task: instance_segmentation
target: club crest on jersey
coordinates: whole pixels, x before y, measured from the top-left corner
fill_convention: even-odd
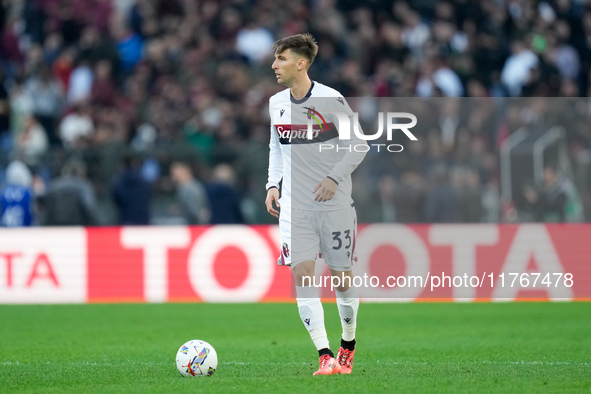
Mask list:
[[[285,258],[288,258],[289,256],[289,248],[287,244],[288,243],[283,243],[282,248],[282,252]]]
[[[317,111],[316,111],[314,106],[309,106],[311,107],[303,107],[308,111],[303,114],[306,114],[308,119],[313,119],[317,122],[320,127],[320,130],[323,131],[327,130],[328,128],[326,121],[322,115]],[[322,122],[321,124],[320,120],[321,118]]]

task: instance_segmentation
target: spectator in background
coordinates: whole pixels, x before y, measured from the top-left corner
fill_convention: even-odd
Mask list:
[[[31,226],[33,222],[33,204],[32,177],[31,173],[25,164],[19,161],[12,161],[9,165],[6,171],[7,184],[0,192],[0,226],[5,227],[16,227]]]
[[[523,88],[528,82],[530,78],[531,70],[538,64],[539,60],[537,56],[531,51],[523,41],[518,40],[512,43],[512,55],[507,58],[501,72],[501,80],[511,97],[520,96]]]
[[[78,58],[88,60],[93,67],[101,60],[107,60],[115,70],[118,68],[119,62],[119,55],[112,37],[107,34],[101,35],[100,31],[95,26],[86,26],[83,31],[77,44],[78,54]]]
[[[500,193],[498,181],[496,178],[491,178],[484,186],[482,192],[482,204],[483,216],[482,221],[486,223],[497,223],[500,221],[501,205]]]
[[[459,187],[455,190],[457,191],[460,203],[458,211],[459,221],[465,223],[476,223],[481,222],[483,217],[482,196],[478,172],[470,168],[460,170],[458,176],[461,177]]]
[[[568,199],[568,194],[565,186],[565,180],[560,178],[558,173],[554,167],[549,166],[544,169],[543,177],[544,179],[544,184],[541,199],[541,208],[543,216],[542,218],[544,222],[565,222],[565,209]]]
[[[398,186],[394,177],[390,175],[383,175],[378,181],[378,196],[380,208],[380,216],[382,222],[391,223],[397,221],[397,207],[394,200],[398,187]]]
[[[555,25],[556,37],[556,43],[555,47],[549,50],[552,52],[551,57],[561,76],[566,79],[574,80],[578,80],[580,76],[581,64],[579,55],[575,48],[569,43],[571,39],[571,28],[566,21],[560,21]]]
[[[572,210],[575,208],[569,205],[574,205],[574,201],[570,201],[572,192],[572,188],[568,179],[562,178],[553,166],[548,166],[544,169],[543,176],[543,186],[539,189],[529,180],[524,187],[523,192],[525,203],[521,213],[522,221],[526,221],[531,220],[545,222],[565,222],[569,220],[577,221],[575,217],[567,219],[567,208]]]
[[[16,137],[24,127],[26,121],[34,111],[34,105],[32,97],[29,94],[22,83],[16,82],[10,90],[9,94],[10,112],[9,119],[10,117],[10,129],[12,136]]]
[[[91,90],[94,78],[94,74],[89,61],[84,58],[80,58],[77,65],[71,72],[68,83],[67,98],[68,104],[72,105],[89,99],[91,94]]]
[[[142,59],[143,49],[143,41],[140,35],[134,32],[125,24],[117,24],[115,21],[111,32],[116,40],[116,47],[119,57],[121,66],[124,73],[128,75],[139,61]]]
[[[70,82],[72,74],[75,68],[75,65],[77,53],[74,47],[68,47],[61,51],[56,59],[53,63],[52,67],[52,71],[62,85],[64,92],[70,92]]]
[[[70,150],[77,150],[86,145],[94,133],[94,126],[91,114],[91,110],[88,102],[81,101],[74,106],[72,112],[63,118],[59,126],[59,133],[64,147]]]
[[[40,198],[40,203],[44,217],[43,224],[50,226],[90,226],[99,224],[99,218],[97,212],[97,205],[95,193],[93,187],[86,178],[86,167],[85,163],[77,159],[71,159],[63,166],[61,176],[51,182],[45,193]]]
[[[60,83],[51,75],[47,66],[43,66],[38,72],[27,80],[25,84],[25,88],[33,103],[33,111],[39,121],[47,132],[49,141],[51,145],[59,145],[60,140],[56,132],[56,124],[63,108],[64,95]]]
[[[447,169],[439,164],[432,170],[431,177],[431,188],[427,194],[425,204],[425,218],[427,222],[438,223],[450,223],[457,222],[458,216],[457,196],[448,180]]]
[[[226,164],[219,164],[214,168],[212,176],[212,182],[207,185],[207,192],[211,206],[211,224],[229,224],[244,223],[241,207],[241,200],[240,195],[235,186],[235,176],[234,171],[230,165]]]
[[[439,91],[443,96],[450,97],[459,97],[464,95],[464,89],[462,83],[457,73],[447,66],[443,60],[439,58],[426,60],[423,67],[422,75],[417,84],[416,90],[418,95],[422,97],[428,97],[437,96]]]
[[[16,155],[30,167],[35,168],[42,164],[42,161],[49,147],[48,140],[45,129],[43,127],[33,115],[29,115],[26,119],[22,129],[17,135],[15,141],[15,149]]]
[[[415,55],[420,55],[423,47],[425,45],[431,34],[430,30],[427,24],[422,21],[419,13],[411,10],[406,2],[400,2],[395,5],[397,14],[401,20],[403,20],[405,25],[402,32],[402,37],[405,44]]]
[[[104,59],[97,62],[95,68],[94,78],[91,90],[91,95],[93,104],[103,105],[105,106],[114,105],[117,97],[117,90],[112,78],[112,64],[107,60]]]
[[[49,65],[55,64],[54,63],[59,56],[62,50],[63,44],[63,37],[59,32],[55,31],[48,34],[45,38],[43,45],[43,50],[45,63]]]
[[[119,213],[119,224],[124,225],[148,225],[150,222],[150,206],[152,194],[152,187],[150,183],[144,179],[141,173],[141,162],[136,156],[127,156],[123,163],[123,170],[114,182],[112,189],[112,196]]]
[[[415,170],[410,169],[402,173],[400,182],[395,192],[394,201],[397,208],[397,222],[402,223],[421,223],[423,216],[423,209],[425,202],[425,188],[423,184],[423,181],[420,176]]]
[[[2,59],[6,66],[6,71],[9,76],[13,76],[18,73],[18,67],[22,66],[24,59],[19,42],[19,19],[13,16],[6,21],[3,30],[0,35],[0,51]]]
[[[522,188],[523,202],[523,206],[520,213],[520,222],[535,222],[541,220],[542,215],[541,212],[541,208],[540,193],[534,182],[529,180],[524,183]]]
[[[9,98],[8,93],[4,86],[4,71],[2,66],[0,63],[0,154],[5,157],[8,156],[7,154],[10,148],[12,138],[10,132],[10,111]],[[0,158],[0,165],[5,165]]]
[[[193,177],[190,167],[186,163],[176,162],[171,165],[171,174],[172,178],[176,184],[176,189],[177,199],[180,205],[183,216],[187,224],[192,225],[209,223],[211,214],[210,207],[205,189],[202,183]]]
[[[238,32],[236,39],[236,44],[238,52],[249,59],[250,62],[259,63],[267,57],[271,55],[271,50],[274,40],[273,35],[265,28],[259,25],[254,21],[252,20],[247,23],[247,25]]]

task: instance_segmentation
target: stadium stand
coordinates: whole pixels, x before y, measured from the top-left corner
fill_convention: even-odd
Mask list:
[[[267,98],[284,87],[276,85],[270,67],[273,57],[270,46],[278,37],[308,31],[315,36],[321,48],[310,76],[339,90],[345,97],[456,97],[502,99],[544,97],[541,107],[507,113],[506,122],[487,123],[486,111],[475,111],[454,126],[452,117],[410,149],[404,160],[392,163],[392,170],[376,179],[356,175],[360,221],[431,222],[580,221],[591,217],[591,147],[589,94],[591,87],[591,7],[581,0],[511,1],[507,0],[387,1],[322,0],[279,2],[267,0],[196,1],[192,0],[7,0],[0,3],[0,186],[5,183],[5,170],[13,160],[21,160],[35,173],[34,192],[41,197],[71,159],[83,161],[98,201],[99,224],[117,224],[118,217],[111,193],[122,159],[131,153],[142,159],[141,173],[153,188],[151,224],[184,223],[169,169],[173,162],[190,162],[194,176],[206,185],[214,185],[213,168],[227,163],[234,172],[235,190],[241,197],[241,220],[251,223],[273,223],[264,208],[269,124]],[[541,149],[544,176],[534,164],[534,145],[557,124],[565,130]],[[508,138],[527,125],[527,135],[512,151],[503,151]],[[503,174],[503,166],[509,165],[510,181]],[[568,119],[562,119],[559,112],[568,109]],[[551,215],[560,200],[559,215]],[[543,116],[543,125],[534,123]]]

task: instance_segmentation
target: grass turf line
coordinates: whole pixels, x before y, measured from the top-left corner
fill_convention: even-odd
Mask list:
[[[317,368],[317,354],[298,316],[295,304],[180,304],[0,306],[0,392],[113,392],[161,393],[200,389],[210,392],[374,392],[392,391],[417,392],[565,392],[589,392],[591,388],[591,303],[480,303],[474,304],[421,303],[417,304],[362,304],[359,312],[357,338],[358,343],[353,374],[349,376],[310,376]],[[190,339],[203,339],[215,346],[220,362],[212,378],[182,378],[176,370],[174,359],[180,345]],[[325,304],[327,329],[333,350],[339,347],[340,327],[336,304]]]

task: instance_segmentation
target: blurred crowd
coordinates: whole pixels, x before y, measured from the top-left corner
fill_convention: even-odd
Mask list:
[[[345,97],[587,97],[591,91],[591,5],[584,0],[418,0],[414,1],[296,0],[285,2],[265,0],[1,0],[0,5],[0,172],[2,225],[241,223],[273,223],[264,208],[269,133],[268,98],[280,89],[270,68],[273,57],[271,45],[279,37],[310,31],[319,42],[319,53],[310,71],[311,77],[340,91]],[[549,186],[541,179],[523,191],[523,202],[514,216],[504,209],[499,190],[499,146],[514,129],[475,124],[464,132],[448,120],[423,139],[410,158],[420,158],[376,179],[371,195],[359,195],[371,207],[377,198],[380,211],[367,213],[365,221],[434,222],[492,222],[506,220],[547,220]],[[567,130],[568,153],[573,166],[590,163],[591,132]],[[584,177],[576,186],[588,211],[591,187]],[[554,169],[559,185],[575,180]],[[470,157],[458,166],[457,157]]]

